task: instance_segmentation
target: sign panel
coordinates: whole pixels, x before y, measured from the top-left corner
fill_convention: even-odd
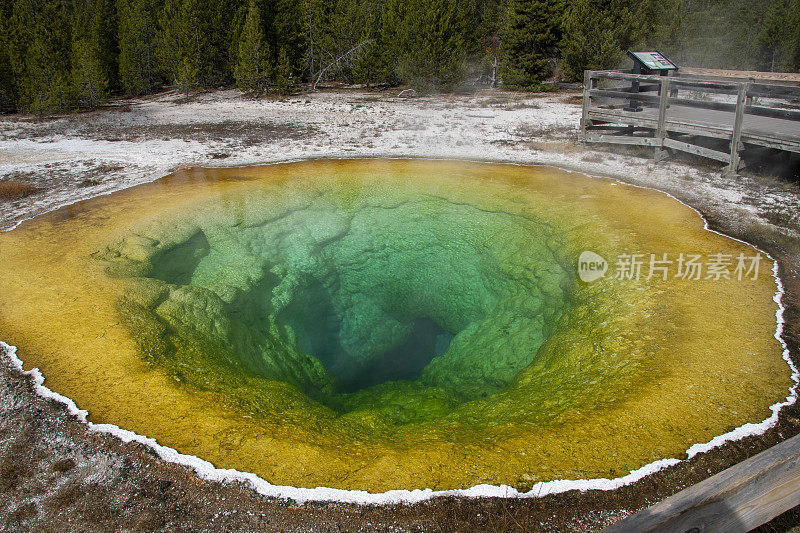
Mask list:
[[[651,70],[677,70],[678,67],[660,53],[661,52],[654,51],[652,52],[629,52],[630,56],[634,59],[638,61],[647,68]]]

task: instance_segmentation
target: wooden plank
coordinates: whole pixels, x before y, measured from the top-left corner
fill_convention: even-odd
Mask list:
[[[689,80],[678,77],[673,77],[673,90],[680,89],[712,94],[738,95],[738,87],[740,82],[734,81],[724,82]],[[788,85],[782,85],[759,83],[752,83],[747,96],[754,97],[781,98],[785,99],[800,98],[800,87]],[[605,79],[615,79],[621,81],[651,81],[660,77],[640,75],[605,72],[599,77]],[[659,86],[655,83],[651,85],[641,85],[640,92],[654,91]],[[622,92],[631,92],[630,87],[613,87],[608,89]]]
[[[628,517],[604,529],[602,533],[635,532],[687,531],[743,533],[761,525],[792,508],[800,505],[800,434],[720,473],[682,491],[649,508]]]
[[[777,139],[765,139],[746,137],[743,136],[743,142],[751,144],[759,145],[776,149],[800,153],[800,143],[793,143]]]
[[[784,109],[772,108],[764,106],[745,105],[745,113],[753,115],[797,121],[799,122],[798,127],[798,131],[800,131],[800,109],[796,110],[792,109]]]
[[[787,85],[768,84],[758,83],[753,83],[748,91],[748,95],[751,96],[773,98],[800,98],[800,87]]]
[[[620,86],[604,86],[601,88],[605,90],[616,91],[626,93],[629,95],[633,94],[637,94],[649,92],[657,92],[660,88],[660,84],[640,84],[638,91],[632,87],[630,83],[626,85]]]
[[[787,85],[775,85],[768,83],[750,83],[737,78],[707,79],[687,79],[679,75],[670,77],[639,75],[616,71],[589,71],[584,75],[587,80],[584,98],[587,102],[583,109],[581,134],[585,139],[589,128],[600,125],[627,126],[639,130],[652,130],[656,144],[656,160],[664,156],[663,148],[671,148],[728,163],[728,171],[736,171],[742,163],[739,153],[745,144],[763,146],[800,153],[800,109],[784,109],[770,103],[752,106],[753,96],[766,96],[780,100],[800,96],[800,89]],[[658,83],[661,91],[658,95],[643,93],[632,94],[630,87],[622,86],[600,88],[591,80],[615,80],[619,82]],[[728,154],[669,137],[677,134],[685,134],[730,141]],[[701,92],[737,94],[737,104],[677,97],[677,88]],[[621,140],[632,131],[604,137],[606,141],[595,135],[592,142],[611,142],[623,144],[650,145],[639,136],[627,141]],[[644,104],[644,108],[636,112],[621,109],[622,104],[632,99]],[[664,79],[668,79],[668,92],[663,90]],[[607,102],[623,102],[619,105],[599,105]]]
[[[666,136],[666,115],[669,98],[670,77],[666,77],[661,81],[660,96],[659,113],[657,129],[655,135],[657,141],[656,148],[654,155],[654,160],[659,161],[665,158],[665,155],[662,149],[664,140]]]
[[[682,98],[670,97],[669,104],[695,108],[735,113],[737,104],[722,102]],[[800,110],[770,108],[765,106],[745,105],[745,113],[753,115],[800,121]],[[604,89],[591,89],[590,97],[617,100],[630,100],[634,94],[625,91]],[[650,104],[655,106],[660,104],[660,96],[638,93],[635,98],[638,102]]]
[[[797,97],[800,90],[800,82],[795,83],[789,80],[775,79],[759,79],[746,77],[706,76],[689,74],[679,71],[677,75],[672,76],[675,83],[674,87],[678,88],[691,89],[701,88],[707,91],[722,94],[737,94],[739,82],[751,82],[753,86],[751,96],[782,97]],[[660,76],[636,74],[619,71],[590,71],[593,78],[598,79],[635,80],[656,82]]]
[[[624,130],[624,134],[632,134],[636,132],[641,132],[646,131],[652,133],[653,128],[646,128],[626,124],[603,123],[596,121],[590,125],[592,131],[605,130]]]
[[[736,107],[736,112],[734,121],[733,132],[730,147],[730,163],[728,169],[731,172],[737,172],[739,168],[740,156],[740,148],[744,115],[748,89],[748,84],[741,84],[739,88]]]
[[[657,125],[655,119],[644,117],[632,117],[625,113],[625,114],[614,112],[609,113],[601,110],[594,110],[590,109],[589,114],[590,119],[595,120],[600,120],[646,128],[655,129]]]
[[[682,98],[670,98],[670,104],[701,109],[705,109],[728,112],[735,112],[735,104],[723,102],[718,102],[706,100],[702,100]]]
[[[680,105],[686,107],[705,109],[735,113],[737,104],[731,103],[670,97],[669,105]],[[745,104],[745,112],[752,115],[791,120],[800,121],[800,110],[788,109],[781,109]],[[634,93],[624,91],[604,89],[591,89],[590,97],[617,100],[630,100]],[[638,102],[656,105],[660,103],[660,96],[639,93],[635,95]]]
[[[622,80],[659,83],[661,76],[634,74],[623,73],[615,71],[592,71],[592,79],[603,79]]]
[[[692,134],[715,138],[726,139],[730,139],[732,131],[730,125],[717,127],[709,124],[685,122],[674,118],[669,118],[666,123],[666,129],[671,132]],[[589,114],[592,119],[618,123],[625,123],[641,127],[655,129],[657,126],[657,117],[640,114],[617,111],[611,111],[599,109],[590,109]]]
[[[789,73],[778,73],[777,77],[774,73],[769,73],[753,71],[741,71],[701,72],[705,69],[697,69],[682,67],[677,74],[682,78],[703,80],[726,81],[752,81],[765,84],[792,85],[800,85],[800,75]]]
[[[737,94],[738,87],[738,83],[734,81],[717,81],[695,80],[688,80],[682,77],[678,77],[674,79],[674,87],[685,90],[693,90],[718,94]]]
[[[612,135],[600,135],[593,133],[587,133],[586,142],[604,143],[630,145],[652,146],[656,146],[656,139],[652,137],[620,136]]]
[[[592,97],[599,97],[630,100],[635,96],[636,101],[651,103],[657,103],[660,99],[658,96],[640,93],[633,93],[626,91],[603,89],[594,89],[590,92]]]
[[[725,152],[721,152],[697,145],[684,142],[669,138],[665,138],[663,142],[663,147],[673,149],[719,161],[726,163],[730,163],[730,154]]]
[[[771,138],[767,136],[754,135],[748,132],[744,132],[742,138],[742,143],[767,147],[779,150],[789,151],[796,153],[800,153],[800,143],[777,138]]]
[[[712,110],[693,109],[688,107],[670,105],[667,121],[669,131],[682,131],[729,139],[733,131],[734,114]],[[791,142],[800,142],[800,126],[797,121],[791,121],[747,114],[746,107],[743,130],[744,134],[758,135],[781,139]],[[600,118],[600,114],[604,114],[603,120],[611,120],[611,113],[619,116],[613,121],[656,123],[657,119],[657,112],[655,108],[645,108],[642,112],[632,113],[621,110],[615,110],[604,108],[592,107],[589,113]],[[702,131],[708,131],[707,135]]]
[[[583,99],[582,116],[580,124],[582,138],[586,138],[586,131],[589,121],[588,113],[590,105],[590,98],[592,87],[591,71],[585,71],[584,76]]]

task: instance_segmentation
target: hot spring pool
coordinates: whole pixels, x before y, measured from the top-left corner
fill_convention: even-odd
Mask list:
[[[222,467],[254,473],[274,485],[366,490],[469,488],[478,484],[507,485],[524,492],[543,480],[617,478],[662,458],[685,458],[687,449],[746,423],[765,421],[794,384],[776,333],[776,287],[771,261],[764,255],[759,272],[735,270],[740,257],[752,268],[757,249],[706,230],[698,213],[662,193],[549,168],[438,161],[342,160],[305,162],[246,168],[185,170],[148,184],[62,208],[0,235],[0,339],[16,346],[27,367],[40,367],[50,389],[74,400],[95,423],[111,423]],[[579,279],[578,258],[587,250],[609,261],[606,275],[588,283]],[[705,271],[687,277],[684,259],[698,255]],[[729,259],[724,275],[710,266],[716,256]],[[626,257],[641,269],[624,273]]]

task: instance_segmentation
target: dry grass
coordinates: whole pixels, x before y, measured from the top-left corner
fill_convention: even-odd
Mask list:
[[[28,196],[40,190],[31,184],[17,181],[7,181],[5,182],[0,182],[0,200],[12,200]]]

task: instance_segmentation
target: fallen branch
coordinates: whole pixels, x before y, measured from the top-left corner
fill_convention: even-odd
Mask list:
[[[322,69],[314,82],[312,86],[312,90],[316,90],[317,85],[321,80],[326,71],[353,53],[361,49],[365,45],[371,43],[376,39],[368,39],[356,45],[346,52],[340,56],[335,59]]]

